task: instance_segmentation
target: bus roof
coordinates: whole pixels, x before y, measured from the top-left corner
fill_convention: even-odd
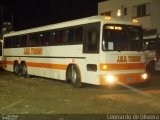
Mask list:
[[[53,24],[43,26],[39,27],[32,28],[18,31],[13,31],[4,35],[4,37],[11,36],[20,35],[37,32],[41,32],[42,31],[55,29],[69,27],[79,25],[90,23],[95,22],[103,22],[105,25],[105,23],[110,24],[118,24],[133,25],[138,25],[131,22],[119,19],[115,19],[111,18],[109,19],[105,19],[105,16],[91,16],[93,17],[89,17],[73,20],[64,22]]]

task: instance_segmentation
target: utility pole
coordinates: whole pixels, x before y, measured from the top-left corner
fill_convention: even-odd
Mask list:
[[[10,13],[12,12],[7,10],[9,10],[9,6],[7,5],[0,5],[0,38],[2,38],[3,34],[5,34],[11,31],[12,31],[13,25],[13,14]]]
[[[2,39],[2,28],[3,20],[4,12],[4,8],[1,4],[0,6],[0,39]]]

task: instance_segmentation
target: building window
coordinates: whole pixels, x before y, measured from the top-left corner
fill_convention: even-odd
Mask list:
[[[127,15],[127,8],[126,6],[123,10],[123,14],[124,16]]]
[[[150,15],[151,11],[151,4],[149,3],[147,4],[146,5],[146,15]]]
[[[149,3],[145,4],[144,4],[136,6],[133,7],[133,17],[141,17],[150,15],[151,8],[151,4]]]
[[[133,9],[133,17],[137,17],[137,6],[134,6]]]
[[[111,11],[109,11],[107,12],[101,13],[102,16],[111,16]]]

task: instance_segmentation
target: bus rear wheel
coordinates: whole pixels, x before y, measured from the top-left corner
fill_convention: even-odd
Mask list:
[[[21,64],[21,72],[22,76],[26,76],[27,74],[27,69],[26,64],[27,63],[23,62]]]
[[[28,73],[27,72],[27,67],[26,62],[22,62],[21,65],[21,75],[24,77],[29,77]]]
[[[13,70],[14,68],[14,73],[17,75],[19,75],[20,71],[20,64],[19,66],[18,62],[15,61],[14,63]]]
[[[73,86],[77,88],[81,88],[83,85],[81,81],[80,75],[80,71],[76,65],[70,65],[67,70],[66,77],[67,81],[71,81]]]

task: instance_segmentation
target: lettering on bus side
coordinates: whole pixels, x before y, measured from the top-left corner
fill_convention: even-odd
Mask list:
[[[42,55],[43,53],[43,48],[24,48],[24,55]]]
[[[124,62],[122,63],[127,62],[141,62],[141,56],[118,56],[117,61],[118,62],[122,62],[120,63]]]

